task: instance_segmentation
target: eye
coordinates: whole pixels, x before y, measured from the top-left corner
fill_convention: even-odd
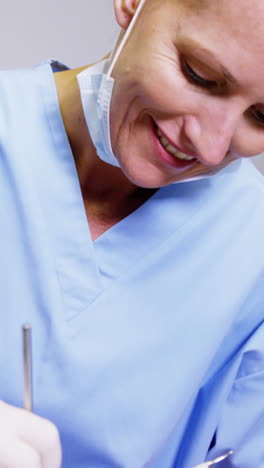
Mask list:
[[[264,113],[259,110],[256,106],[253,106],[251,109],[251,114],[254,119],[260,124],[264,126]]]
[[[183,62],[185,63],[182,63],[182,70],[185,75],[188,79],[188,80],[197,85],[204,88],[210,88],[215,87],[219,84],[217,82],[212,80],[208,80],[204,78],[195,72],[187,62]]]

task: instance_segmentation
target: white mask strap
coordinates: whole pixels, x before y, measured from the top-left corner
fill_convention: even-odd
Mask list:
[[[110,77],[111,77],[112,72],[118,58],[121,53],[124,46],[132,30],[140,12],[145,2],[145,0],[141,0],[140,4],[138,6],[130,23],[121,41],[115,54],[114,59],[112,56],[113,52],[111,55],[110,60],[112,60],[110,67],[106,75],[108,79]]]

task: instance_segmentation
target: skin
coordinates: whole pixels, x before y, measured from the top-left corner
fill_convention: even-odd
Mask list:
[[[111,138],[113,150],[121,165],[122,170],[109,166],[98,159],[84,120],[76,78],[77,69],[57,74],[56,81],[63,119],[72,148],[81,185],[84,201],[90,220],[101,221],[101,232],[117,222],[144,202],[156,188],[196,175],[220,169],[234,159],[256,155],[264,150],[264,119],[260,113],[264,111],[264,21],[264,3],[257,0],[252,0],[250,9],[247,0],[147,0],[130,37],[113,70],[115,84],[111,106]],[[158,125],[170,140],[184,152],[197,158],[185,168],[174,167],[159,158],[152,144],[153,122]],[[130,0],[114,0],[117,21],[123,29],[127,29],[139,1]],[[216,84],[208,88],[194,82],[186,72],[186,63],[197,75]],[[209,49],[215,56],[214,61],[203,49]],[[234,79],[222,71],[223,65]]]

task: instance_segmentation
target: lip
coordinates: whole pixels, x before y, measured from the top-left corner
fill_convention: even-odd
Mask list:
[[[168,165],[176,169],[178,173],[182,172],[188,168],[192,167],[197,161],[197,159],[190,161],[182,160],[175,157],[164,148],[161,143],[158,137],[157,132],[157,126],[154,120],[152,120],[152,127],[153,145],[155,149],[155,153],[159,156],[159,158]],[[164,135],[173,146],[179,151],[187,155],[194,156],[185,152],[173,144],[170,139],[166,137],[165,132]]]
[[[160,128],[160,129],[162,133],[172,146],[177,150],[182,153],[188,155],[186,156],[190,156],[196,159],[197,159],[195,155],[188,152],[187,151],[180,148],[176,145],[175,144],[167,135],[166,132],[165,132],[158,126],[155,124],[158,128]]]

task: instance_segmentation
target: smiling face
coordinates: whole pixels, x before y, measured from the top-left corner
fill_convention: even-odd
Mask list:
[[[250,10],[247,0],[147,0],[113,71],[115,82],[111,106],[111,132],[112,146],[124,172],[130,181],[141,187],[157,187],[223,167],[235,158],[252,156],[264,150],[264,3],[257,0],[251,0]]]

